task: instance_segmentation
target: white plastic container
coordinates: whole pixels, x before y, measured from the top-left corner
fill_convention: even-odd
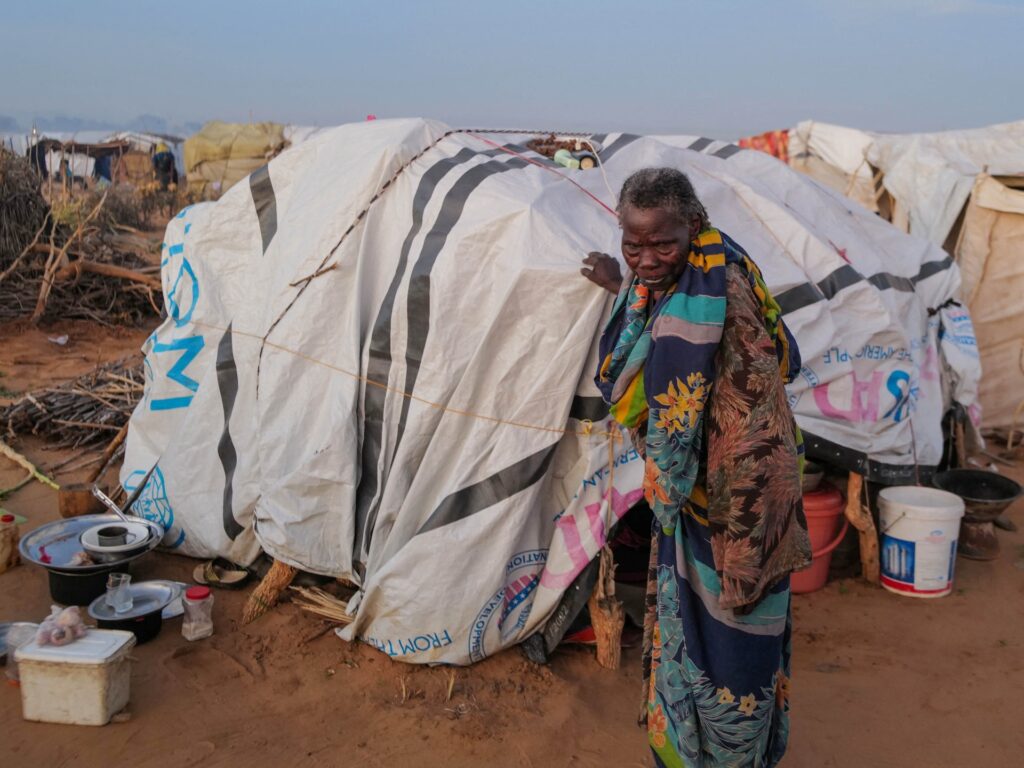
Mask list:
[[[883,488],[879,494],[881,541],[881,583],[885,589],[898,594],[923,598],[941,597],[950,593],[952,589],[957,542],[961,518],[964,513],[964,502],[959,496],[937,489],[909,486]]]
[[[130,652],[135,644],[135,635],[129,631],[90,629],[86,636],[66,646],[41,646],[34,640],[16,651],[22,696],[23,718],[32,721],[84,725],[104,725],[128,703],[130,691]]]

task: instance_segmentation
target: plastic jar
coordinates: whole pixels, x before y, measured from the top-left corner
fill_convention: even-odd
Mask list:
[[[211,636],[214,630],[212,618],[212,613],[214,598],[208,586],[194,586],[187,589],[182,600],[184,615],[182,627],[182,636],[190,642]]]

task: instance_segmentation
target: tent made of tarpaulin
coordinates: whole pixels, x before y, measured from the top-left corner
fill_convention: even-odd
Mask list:
[[[1024,391],[1024,371],[1014,352],[1024,341],[1014,282],[995,284],[1014,263],[1013,238],[1006,237],[1016,219],[1014,200],[1024,178],[1024,121],[968,130],[921,134],[891,134],[873,133],[807,120],[789,131],[790,165],[867,206],[899,228],[935,242],[958,259],[972,261],[970,290],[964,290],[972,311],[988,319],[978,334],[984,378],[980,422],[987,426],[1009,426],[1020,399],[1015,392]],[[971,195],[984,189],[985,202],[974,206]]]
[[[108,153],[121,160],[128,156],[137,153],[146,155],[145,164],[151,172],[151,163],[149,157],[159,143],[165,143],[173,154],[179,173],[183,173],[183,139],[176,136],[127,131],[38,132],[34,133],[8,133],[0,137],[0,143],[20,156],[27,156],[30,146],[41,144],[47,147],[46,161],[48,171],[52,174],[57,173],[62,159],[66,161],[74,176],[85,178],[91,177],[96,151],[89,148],[116,147],[116,151]]]
[[[866,156],[867,151],[877,134],[837,125],[815,121],[802,121],[788,131],[788,162],[792,167],[852,199],[871,211],[879,213],[878,179]]]
[[[958,235],[956,227],[979,174],[984,172],[993,176],[1009,176],[1024,175],[1024,121],[975,129],[921,134],[888,134],[875,136],[867,152],[869,162],[884,173],[883,186],[906,212],[907,231],[942,245],[951,251]]]
[[[110,135],[110,138],[129,142],[131,150],[122,160],[121,174],[126,181],[138,182],[156,178],[152,163],[152,156],[162,144],[172,153],[179,176],[184,176],[184,139],[175,135],[146,133],[131,131],[120,131]]]
[[[614,193],[630,173],[645,166],[676,166],[689,174],[714,223],[737,239],[758,262],[799,342],[805,363],[788,395],[812,452],[883,481],[911,480],[916,458],[927,471],[942,455],[941,421],[950,397],[969,398],[975,367],[953,343],[969,332],[969,319],[948,334],[945,304],[959,289],[959,270],[935,245],[910,236],[763,154],[700,137],[597,135],[601,167],[572,172],[525,148],[532,135],[458,132],[430,120],[376,120],[338,127],[283,153],[219,199],[183,210],[167,227],[162,271],[167,319],[145,344],[146,392],[131,420],[121,483],[130,490],[155,466],[135,509],[166,527],[165,543],[183,554],[250,562],[261,548],[280,561],[359,584],[345,638],[360,638],[393,656],[415,662],[472,663],[544,627],[564,593],[604,544],[610,527],[641,496],[642,462],[624,432],[614,427],[593,383],[597,339],[613,297],[579,276],[580,259],[589,251],[620,252]]]
[[[20,156],[27,156],[31,147],[38,145],[45,148],[46,167],[49,174],[55,177],[63,164],[73,176],[83,179],[91,177],[94,168],[95,156],[85,151],[74,151],[73,146],[83,147],[105,144],[109,139],[109,131],[81,131],[77,132],[36,132],[32,134],[18,133],[4,134],[3,144]]]
[[[284,126],[273,122],[247,123],[229,123],[218,121],[210,121],[205,124],[199,132],[186,139],[184,151],[185,170],[190,188],[201,194],[216,196],[223,193],[252,172],[265,164],[285,147]]]
[[[309,126],[291,124],[284,125],[283,135],[288,147],[292,147],[297,146],[333,128],[329,127]]]
[[[981,384],[982,422],[983,426],[1006,426],[1021,422],[1022,417],[1018,410],[1024,402],[1024,311],[1020,308],[1024,292],[1024,178],[995,178],[983,173],[977,178],[969,198],[955,249],[957,260],[963,276],[963,296],[973,317],[984,375]]]

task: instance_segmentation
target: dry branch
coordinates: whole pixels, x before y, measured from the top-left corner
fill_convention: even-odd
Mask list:
[[[46,305],[54,280],[57,270],[64,265],[69,248],[82,234],[87,225],[98,215],[106,200],[108,193],[104,193],[90,213],[80,222],[75,230],[59,251],[51,254],[46,264],[35,309],[30,320],[34,324],[38,323],[46,310]]]
[[[56,442],[61,447],[75,448],[107,443],[110,432],[122,431],[144,391],[144,378],[140,359],[134,357],[104,365],[85,375],[68,383],[27,393],[5,408],[0,408],[0,420],[9,435],[33,434]]]

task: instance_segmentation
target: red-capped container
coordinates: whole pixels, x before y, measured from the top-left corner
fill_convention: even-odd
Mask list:
[[[822,484],[819,489],[805,493],[803,497],[803,502],[812,551],[812,563],[806,568],[791,575],[791,591],[796,594],[803,594],[819,590],[826,585],[833,550],[837,547],[844,537],[848,528],[848,522],[844,516],[845,501],[842,493],[830,485]]]
[[[209,587],[205,586],[193,586],[187,589],[182,600],[184,615],[182,626],[182,634],[185,639],[191,641],[202,639],[211,636],[214,630],[212,618],[212,613],[214,598]]]

